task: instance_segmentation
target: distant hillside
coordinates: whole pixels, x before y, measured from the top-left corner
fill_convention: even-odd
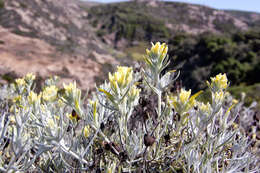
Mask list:
[[[136,60],[140,60],[145,52],[145,48],[149,47],[151,41],[163,41],[169,44],[170,57],[175,58],[176,62],[171,64],[171,68],[178,68],[182,70],[180,78],[186,87],[198,89],[205,87],[201,82],[218,72],[229,72],[229,76],[234,84],[243,83],[250,84],[248,76],[243,73],[251,75],[252,82],[257,82],[258,65],[260,57],[259,48],[259,32],[254,32],[245,33],[245,31],[260,28],[260,14],[247,12],[218,10],[199,5],[194,5],[182,3],[141,0],[128,2],[105,4],[75,0],[0,0],[0,75],[6,79],[13,71],[20,76],[31,71],[45,78],[50,75],[60,75],[63,81],[69,81],[76,80],[81,88],[94,88],[95,82],[103,80],[115,64],[130,64]],[[193,83],[189,83],[192,79]]]
[[[227,34],[250,29],[255,28],[260,26],[260,14],[256,13],[233,11],[226,11],[213,9],[205,6],[173,2],[162,2],[156,1],[152,3],[144,2],[135,2],[125,2],[99,5],[89,9],[89,18],[92,25],[96,30],[97,35],[103,39],[107,43],[113,43],[115,47],[120,47],[128,45],[134,41],[149,41],[166,40],[177,33],[184,32],[193,34],[197,34],[205,32],[211,32],[219,34]]]
[[[240,20],[241,20],[248,24],[248,26],[252,29],[259,29],[260,25],[260,17],[259,19],[260,13],[252,12],[239,11],[231,10],[227,10],[224,12],[226,12],[239,19]]]
[[[76,80],[79,85],[83,88],[93,88],[97,79],[103,79],[108,70],[111,70],[112,65],[120,63],[113,57],[117,57],[120,53],[113,49],[109,46],[102,43],[95,33],[92,27],[88,22],[87,18],[88,14],[82,6],[86,7],[87,3],[83,3],[79,1],[63,0],[1,0],[0,3],[0,63],[0,75],[9,74],[12,70],[19,75],[23,75],[31,71],[38,74],[44,78],[50,75],[57,75],[61,76],[63,81],[69,81]]]

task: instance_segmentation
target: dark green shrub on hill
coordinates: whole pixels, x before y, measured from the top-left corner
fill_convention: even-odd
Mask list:
[[[169,38],[169,29],[165,25],[164,21],[160,18],[153,16],[149,13],[150,7],[143,6],[137,3],[126,2],[124,3],[110,4],[106,6],[97,6],[90,9],[89,10],[92,26],[96,27],[99,26],[99,30],[103,30],[102,34],[109,34],[115,32],[116,36],[114,37],[116,42],[122,38],[126,39],[130,41],[134,41],[138,40],[144,41],[144,40],[149,42],[153,40],[159,40],[163,38]]]
[[[205,87],[205,83],[200,81],[205,81],[210,76],[220,73],[226,72],[233,85],[243,83],[250,85],[260,81],[258,76],[256,75],[260,73],[260,32],[252,31],[242,33],[237,33],[230,36],[222,35],[205,34],[197,36],[188,35],[182,34],[174,36],[173,38],[169,40],[169,44],[172,48],[170,52],[170,57],[174,57],[176,60],[174,64],[171,64],[171,68],[177,67],[182,69],[183,72],[180,77],[183,82],[183,85],[197,90]],[[190,81],[194,81],[191,84]]]
[[[4,0],[0,0],[0,9],[4,8]]]

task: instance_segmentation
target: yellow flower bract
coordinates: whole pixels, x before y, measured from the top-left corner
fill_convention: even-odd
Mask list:
[[[27,98],[30,104],[33,104],[37,102],[41,99],[41,94],[37,95],[35,92],[31,91],[30,92]]]
[[[32,73],[27,73],[25,77],[26,82],[27,81],[31,81],[35,80],[35,75]]]
[[[220,89],[226,89],[228,85],[228,80],[226,74],[220,74],[222,73],[218,74],[216,77],[212,77],[211,80],[212,84],[219,88]]]
[[[156,42],[155,46],[152,42],[152,46],[151,50],[147,49],[146,50],[147,55],[150,55],[152,53],[156,55],[163,55],[161,56],[165,57],[168,51],[168,45],[167,47],[166,43],[161,44],[160,42]]]
[[[128,94],[129,94],[130,97],[134,98],[139,97],[139,94],[141,90],[142,89],[138,89],[135,85],[133,86],[132,86]]]
[[[53,85],[46,87],[43,92],[42,95],[43,99],[46,101],[54,101],[57,97],[58,88],[54,85]]]
[[[16,96],[11,100],[15,103],[20,102],[21,102],[22,98],[22,96],[20,95]]]
[[[24,79],[23,78],[19,78],[15,80],[16,84],[19,86],[24,86],[26,83]]]
[[[219,103],[223,101],[225,96],[223,91],[219,91],[219,92],[214,93],[215,100],[218,104]]]
[[[117,87],[121,88],[125,88],[126,86],[130,84],[133,78],[133,72],[132,67],[120,66],[119,67],[118,65],[117,70],[113,75],[110,72],[109,75],[109,79],[110,83],[112,86],[112,87],[116,89]]]
[[[88,125],[84,127],[84,135],[86,138],[89,137],[90,133],[90,126]]]
[[[211,106],[208,101],[207,104],[205,104],[202,102],[200,102],[199,104],[198,102],[198,106],[200,110],[204,113],[206,113],[210,114],[211,112]]]
[[[187,91],[183,89],[181,89],[181,91],[179,95],[180,100],[182,104],[184,104],[189,101],[190,96],[191,94],[191,90]]]
[[[64,84],[63,85],[63,86],[65,90],[66,94],[70,94],[71,93],[75,90],[77,89],[75,81],[74,83],[69,83],[68,85]]]
[[[200,91],[195,94],[191,96],[191,90],[186,91],[185,89],[181,89],[181,92],[176,96],[172,96],[168,97],[169,103],[172,105],[176,112],[180,113],[178,114],[183,114],[185,113],[194,106],[196,102],[195,98],[201,94],[203,92],[201,91]]]

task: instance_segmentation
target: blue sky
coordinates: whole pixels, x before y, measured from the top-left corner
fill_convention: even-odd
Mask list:
[[[169,0],[167,1],[171,1],[186,2],[196,4],[200,4],[208,6],[219,9],[231,9],[235,10],[252,11],[259,12],[260,14],[260,0]],[[121,0],[92,0],[90,1],[106,2],[104,3],[110,2],[114,2],[123,1]]]

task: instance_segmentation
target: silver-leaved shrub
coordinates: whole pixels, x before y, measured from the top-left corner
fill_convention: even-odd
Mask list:
[[[90,172],[187,172],[207,173],[214,172],[259,172],[259,159],[251,150],[251,140],[246,136],[242,127],[237,123],[237,119],[245,120],[252,112],[252,108],[243,108],[243,103],[234,100],[227,90],[229,83],[225,74],[220,74],[210,79],[207,84],[211,93],[211,101],[207,103],[200,102],[195,99],[203,92],[201,91],[192,95],[191,90],[181,89],[173,93],[169,92],[168,87],[174,83],[180,72],[172,71],[164,72],[169,62],[169,58],[167,54],[168,48],[166,44],[157,43],[147,50],[144,59],[146,68],[134,73],[132,67],[117,66],[117,71],[108,75],[109,81],[98,87],[91,100],[87,100],[75,83],[65,84],[61,87],[57,86],[58,78],[56,77],[46,80],[45,84],[40,92],[35,93],[35,78],[34,74],[28,74],[23,78],[18,79],[12,84],[2,86],[0,90],[0,172]]]

